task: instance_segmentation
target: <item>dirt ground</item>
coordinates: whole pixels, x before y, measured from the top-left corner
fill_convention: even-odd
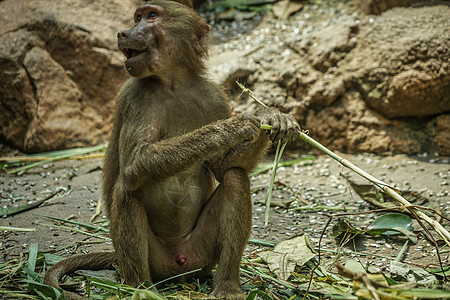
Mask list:
[[[1,207],[19,206],[34,201],[50,197],[49,202],[37,208],[13,216],[0,218],[0,226],[7,226],[36,229],[32,232],[0,232],[0,263],[27,253],[31,243],[38,243],[40,251],[51,252],[63,256],[113,249],[110,241],[88,236],[55,226],[62,223],[49,220],[45,216],[58,217],[88,224],[96,209],[98,200],[101,196],[101,159],[90,159],[86,160],[67,160],[46,165],[31,170],[20,176],[16,175],[0,174],[0,189]],[[251,183],[253,192],[252,197],[254,202],[252,238],[272,242],[278,242],[300,234],[306,233],[317,248],[320,235],[331,213],[351,213],[364,212],[374,208],[355,193],[341,174],[357,182],[366,183],[360,176],[343,167],[327,156],[320,156],[315,159],[280,168],[276,179],[279,183],[273,193],[273,200],[293,200],[289,208],[271,207],[269,227],[264,228],[264,205],[257,203],[264,200],[270,178],[270,171],[252,177]],[[450,170],[449,158],[423,155],[412,157],[403,155],[379,156],[367,154],[343,156],[374,176],[401,189],[416,191],[428,199],[423,205],[434,209],[447,216],[450,211],[450,196],[449,192]],[[386,237],[384,238],[363,238],[356,243],[356,249],[347,246],[345,251],[356,251],[360,260],[368,263],[380,271],[388,271],[389,261],[395,258],[405,241],[405,237]],[[410,245],[402,261],[422,267],[438,264],[436,252],[420,231],[418,224],[413,225],[419,236],[419,243]],[[331,228],[335,222],[335,218],[326,231],[321,247],[326,261],[331,261],[336,257],[337,243],[331,233]],[[380,213],[365,213],[348,217],[353,225],[364,228]],[[308,205],[334,207],[334,211],[322,209],[297,210]],[[246,250],[246,254],[265,247],[257,244],[249,244]],[[442,251],[441,255],[444,265],[449,264],[449,252]],[[297,153],[284,154],[285,161]],[[106,219],[103,213],[95,221]],[[442,224],[449,230],[449,224],[443,220]],[[340,259],[345,261],[347,255]]]

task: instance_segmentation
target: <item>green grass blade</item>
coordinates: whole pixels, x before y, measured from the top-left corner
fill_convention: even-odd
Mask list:
[[[46,164],[60,160],[69,158],[73,156],[81,155],[91,153],[91,152],[102,151],[106,149],[106,145],[98,145],[98,146],[83,148],[76,148],[64,150],[50,152],[38,154],[35,156],[42,156],[49,158],[46,160],[38,161],[21,167],[15,168],[11,170],[5,170],[9,174],[16,173],[20,175],[30,169],[41,165]],[[31,157],[34,155],[30,155]]]
[[[29,252],[27,267],[33,272],[35,272],[37,258],[38,250],[38,243],[34,243],[30,245]]]
[[[109,232],[109,230],[107,228],[100,226],[88,224],[71,220],[68,220],[56,217],[50,216],[41,216],[48,219],[62,222],[80,226],[92,231],[96,232],[99,231]]]
[[[22,205],[17,207],[12,207],[0,208],[0,216],[9,216],[18,214],[38,207],[43,204],[46,200],[44,199],[42,200],[34,201],[29,204]]]
[[[265,214],[265,227],[267,227],[269,218],[270,208],[270,203],[272,194],[273,186],[275,179],[276,174],[278,167],[278,165],[284,150],[287,144],[287,142],[286,142],[282,145],[280,140],[277,145],[272,172],[271,177],[271,178],[266,196],[265,203],[266,207]]]
[[[275,244],[274,242],[270,242],[256,239],[250,239],[249,238],[248,243],[255,244],[257,244],[269,247],[273,247],[272,248],[276,245]]]
[[[31,232],[36,230],[33,228],[24,228],[12,227],[4,226],[0,226],[0,231],[4,231],[19,232]]]
[[[308,156],[296,158],[291,160],[287,160],[282,162],[279,162],[279,167],[291,166],[291,165],[304,161],[313,160],[317,158],[313,155],[308,155]],[[262,164],[257,167],[250,175],[250,176],[254,176],[272,169],[274,164],[272,163],[265,163],[267,164]]]

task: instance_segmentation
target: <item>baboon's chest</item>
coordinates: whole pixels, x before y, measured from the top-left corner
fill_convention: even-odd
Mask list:
[[[194,227],[199,215],[200,215],[205,204],[212,193],[213,185],[213,179],[209,173],[202,170],[201,166],[195,166],[174,176],[170,177],[163,181],[146,187],[142,192],[145,199],[145,205],[151,228],[156,234],[168,231],[171,233],[188,233]]]

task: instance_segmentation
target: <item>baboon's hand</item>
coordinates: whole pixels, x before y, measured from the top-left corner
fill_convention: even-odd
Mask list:
[[[272,126],[272,129],[268,131],[269,137],[273,142],[281,141],[282,142],[294,141],[298,136],[298,131],[301,129],[294,116],[280,112],[276,109],[272,108],[265,108],[257,111],[256,115],[259,119],[261,124],[268,125]]]
[[[246,142],[250,141],[251,142],[257,139],[261,131],[260,127],[261,125],[259,119],[253,116],[245,114],[241,114],[231,119],[239,139]]]

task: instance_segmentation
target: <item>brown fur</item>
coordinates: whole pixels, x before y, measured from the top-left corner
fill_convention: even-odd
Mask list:
[[[59,263],[46,273],[46,282],[56,287],[61,276],[80,267],[87,268],[111,267],[115,257],[122,277],[126,283],[136,286],[143,281],[157,281],[195,269],[202,269],[189,277],[203,277],[217,264],[213,282],[213,295],[223,299],[245,299],[240,289],[239,274],[240,261],[251,230],[251,205],[248,174],[264,154],[270,138],[260,130],[260,123],[273,125],[271,139],[290,139],[295,136],[298,126],[293,117],[271,109],[262,109],[252,116],[242,115],[232,117],[226,98],[221,89],[204,78],[204,58],[207,52],[206,44],[209,27],[193,10],[174,2],[156,0],[137,9],[135,16],[136,27],[118,34],[120,48],[128,58],[125,66],[133,77],[125,83],[117,98],[114,125],[104,163],[103,176],[103,199],[111,224],[110,233],[116,253],[105,253],[108,264],[95,261],[101,254],[74,257]],[[184,275],[179,281],[188,279]],[[220,181],[217,189],[215,180]]]

